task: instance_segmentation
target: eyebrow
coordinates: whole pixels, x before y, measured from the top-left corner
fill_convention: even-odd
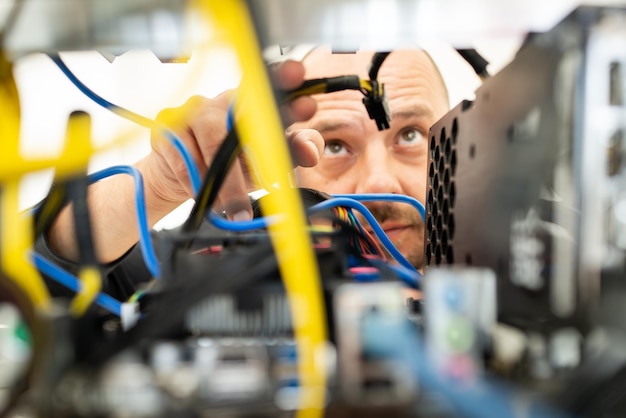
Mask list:
[[[321,120],[312,127],[321,133],[335,131],[353,128],[357,125],[353,122],[344,121],[338,120]]]
[[[392,110],[392,120],[398,118],[405,119],[416,118],[429,117],[433,117],[434,114],[430,106],[423,104],[413,104],[403,108],[399,110]]]
[[[430,106],[423,104],[412,104],[403,108],[392,112],[391,119],[407,119],[428,117],[432,118],[434,114]],[[321,133],[337,131],[345,129],[355,128],[356,124],[354,121],[338,120],[321,120],[314,124],[313,128]]]

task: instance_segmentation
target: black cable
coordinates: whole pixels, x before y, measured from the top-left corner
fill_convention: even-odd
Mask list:
[[[87,199],[87,190],[89,183],[86,175],[69,180],[67,183],[68,194],[72,204],[72,210],[75,234],[79,256],[82,265],[97,265],[97,259],[95,251],[89,209]]]
[[[35,212],[33,217],[34,221],[34,235],[37,237],[42,234],[50,228],[51,224],[58,215],[63,207],[68,203],[68,198],[65,184],[57,183],[59,184],[53,184],[49,191],[47,196],[36,206]]]
[[[190,232],[197,231],[201,224],[207,211],[211,209],[217,198],[220,189],[228,173],[240,151],[240,145],[238,136],[235,127],[228,134],[218,149],[212,162],[205,176],[194,205],[188,218],[182,226],[182,232]]]
[[[346,75],[344,76],[329,77],[305,80],[300,86],[294,89],[280,92],[285,101],[290,101],[302,96],[306,96],[316,94],[328,93],[346,90],[356,90],[360,91],[366,96],[368,92],[361,83],[361,79],[355,75]]]
[[[391,52],[375,52],[371,60],[369,70],[368,68],[368,73],[370,80],[377,80],[379,70],[381,66],[384,61],[388,56]]]
[[[487,69],[489,62],[481,55],[476,50],[472,48],[473,49],[456,49],[457,53],[459,53],[470,65],[478,76],[483,80],[489,77],[490,75]]]

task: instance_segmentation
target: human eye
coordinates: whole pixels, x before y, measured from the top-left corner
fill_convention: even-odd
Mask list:
[[[409,127],[400,131],[398,138],[398,145],[403,146],[410,146],[418,144],[423,138],[423,136],[419,129],[414,127]]]
[[[334,157],[346,155],[348,152],[346,144],[342,141],[338,140],[326,140],[325,144],[324,153],[325,156]]]

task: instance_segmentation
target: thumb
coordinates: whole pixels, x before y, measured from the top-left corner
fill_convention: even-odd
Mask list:
[[[299,129],[297,130],[290,130],[286,132],[287,138],[293,161],[295,166],[310,167],[317,165],[323,154],[325,144],[322,136],[318,131],[311,129]]]

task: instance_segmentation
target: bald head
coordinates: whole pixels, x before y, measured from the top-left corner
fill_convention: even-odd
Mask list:
[[[405,49],[393,51],[385,60],[379,72],[379,79],[387,84],[389,77],[394,71],[400,78],[404,73],[425,79],[431,90],[432,96],[445,100],[445,110],[448,111],[448,92],[444,81],[439,70],[430,56],[422,49]],[[333,53],[327,48],[320,47],[311,51],[305,58],[303,62],[306,70],[305,76],[307,79],[356,74],[362,78],[368,78],[369,67],[374,51],[358,51],[354,53]]]

